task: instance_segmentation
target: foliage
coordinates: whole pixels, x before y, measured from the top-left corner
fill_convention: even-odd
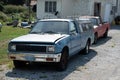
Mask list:
[[[4,13],[8,14],[19,13],[23,12],[27,10],[28,9],[22,6],[11,5],[7,5],[5,6],[4,7]]]
[[[2,12],[0,12],[0,21],[6,21],[8,17],[7,16],[7,15]]]
[[[7,46],[9,41],[14,38],[28,33],[29,31],[29,29],[17,28],[19,27],[15,28],[12,27],[8,26],[10,27],[3,26],[2,31],[1,33],[0,31],[0,64],[6,64],[4,63],[9,62],[7,54]]]
[[[1,0],[5,3],[3,4],[7,4],[18,5],[23,5],[25,2],[25,0]]]

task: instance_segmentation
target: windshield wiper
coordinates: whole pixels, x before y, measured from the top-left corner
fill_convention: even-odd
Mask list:
[[[53,34],[58,32],[51,31],[47,31],[43,33],[48,33]]]
[[[29,32],[32,34],[39,34],[43,32],[41,32]]]

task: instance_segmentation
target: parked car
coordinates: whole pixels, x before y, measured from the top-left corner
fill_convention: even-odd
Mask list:
[[[106,37],[105,38],[108,36],[108,32],[110,28],[110,24],[106,22],[102,22],[102,19],[100,17],[96,16],[83,16],[79,18],[84,19],[89,19],[94,25],[94,43],[97,43],[98,38],[102,37]]]
[[[116,16],[115,19],[115,23],[116,25],[120,25],[120,16]]]
[[[15,68],[18,68],[25,65],[26,63],[31,62],[45,62],[52,63],[52,62],[56,63],[59,70],[64,70],[67,68],[67,64],[70,57],[75,54],[79,53],[79,51],[83,50],[83,54],[88,54],[89,52],[90,45],[94,42],[94,38],[93,27],[90,21],[88,22],[87,20],[86,22],[78,21],[70,19],[45,19],[37,22],[32,29],[29,34],[21,36],[10,41],[8,47],[9,54],[8,52],[8,54],[9,58],[13,60],[13,65],[14,63]]]

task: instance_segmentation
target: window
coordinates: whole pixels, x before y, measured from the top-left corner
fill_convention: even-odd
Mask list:
[[[83,32],[82,26],[83,25],[79,24],[80,32]]]
[[[56,7],[57,5],[56,1],[45,1],[45,12],[50,13],[56,12]]]
[[[87,29],[86,24],[82,24],[82,27],[83,31],[87,31]]]
[[[93,26],[90,22],[88,25],[89,29],[93,29]]]
[[[65,21],[40,21],[38,22],[37,22],[35,26],[33,28],[30,33],[37,33],[35,34],[40,33],[48,33],[46,32],[51,33],[49,32],[54,33],[67,34],[69,33],[69,26],[68,28],[69,23]]]
[[[70,32],[73,33],[77,33],[76,28],[74,22],[71,22],[70,25]]]

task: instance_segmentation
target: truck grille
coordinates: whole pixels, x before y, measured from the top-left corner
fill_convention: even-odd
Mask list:
[[[46,52],[46,46],[38,46],[26,45],[16,45],[16,51],[21,52],[19,51],[32,52]]]

